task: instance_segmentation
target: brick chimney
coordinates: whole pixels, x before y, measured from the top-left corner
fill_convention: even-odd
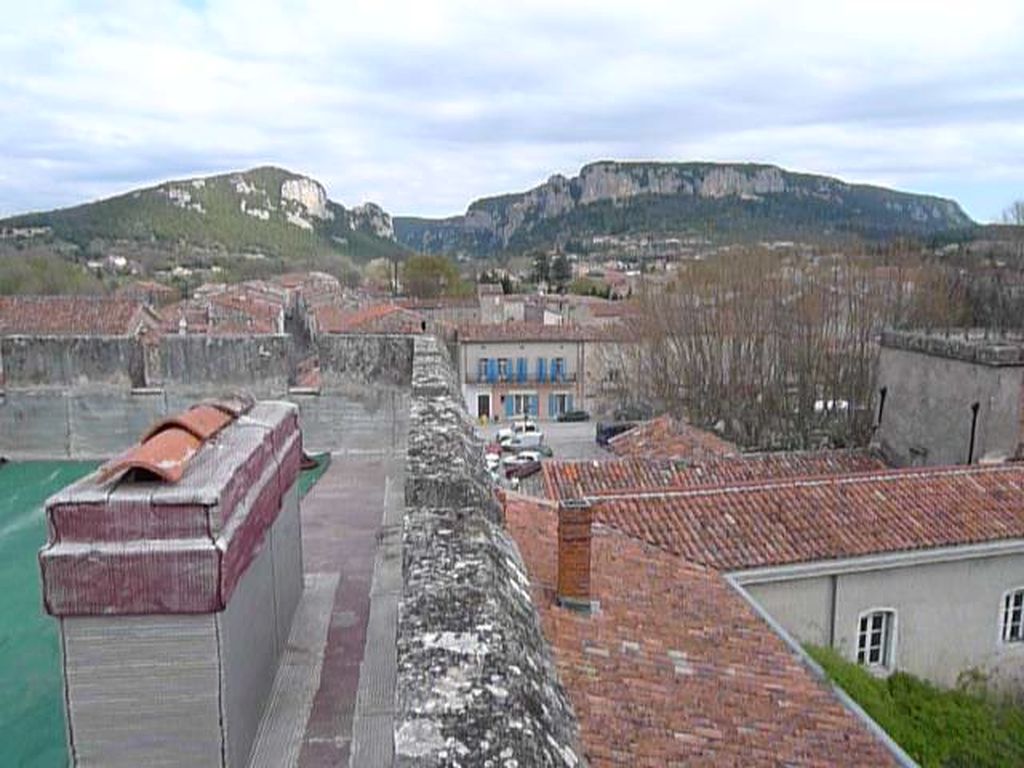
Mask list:
[[[587,500],[567,500],[558,505],[558,560],[557,599],[561,606],[585,613],[590,613],[592,604],[591,599],[591,539],[592,511]]]

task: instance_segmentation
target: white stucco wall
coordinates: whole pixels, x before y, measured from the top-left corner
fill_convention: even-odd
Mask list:
[[[886,389],[884,409],[875,438],[890,457],[900,465],[938,465],[966,463],[968,458],[973,403],[979,403],[973,462],[987,455],[1012,456],[1016,450],[1020,434],[1020,411],[1023,367],[990,366],[913,351],[883,347],[880,352],[879,367],[873,405],[876,420],[878,416],[881,387]]]
[[[1003,594],[1009,589],[1024,586],[1024,554],[1019,554],[867,571],[785,581],[744,584],[748,593],[799,642],[827,645],[832,623],[832,588],[835,584],[835,614],[833,646],[852,662],[856,657],[858,619],[862,612],[878,608],[895,609],[897,617],[895,667],[945,686],[954,686],[961,673],[974,667],[986,675],[995,686],[1024,690],[1024,643],[1003,644],[999,637]]]
[[[471,414],[477,415],[477,394],[490,393],[492,414],[500,419],[506,417],[502,397],[517,394],[531,394],[538,397],[539,419],[550,418],[548,397],[552,394],[572,394],[575,407],[582,407],[585,401],[583,377],[579,374],[582,366],[583,343],[575,341],[517,341],[462,342],[459,351],[459,374],[465,402]],[[512,380],[505,382],[477,381],[480,359],[508,359]],[[550,378],[551,360],[559,357],[565,360],[565,381],[555,382],[537,382],[537,359],[545,358],[546,377]],[[524,356],[527,361],[527,381],[519,382],[516,378],[516,359]]]

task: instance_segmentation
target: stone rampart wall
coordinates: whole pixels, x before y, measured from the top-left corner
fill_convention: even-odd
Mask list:
[[[0,456],[15,458],[107,458],[131,446],[154,420],[184,409],[203,399],[243,391],[258,397],[298,403],[305,445],[311,451],[361,451],[402,450],[409,413],[409,384],[412,373],[412,338],[408,336],[337,336],[320,339],[322,389],[320,394],[291,394],[289,384],[293,340],[289,335],[221,337],[167,336],[155,348],[129,338],[84,338],[36,337],[0,339],[3,356],[4,394],[0,396]]]
[[[433,338],[416,339],[406,478],[406,509],[403,530],[403,587],[398,626],[398,676],[395,723],[395,766],[503,765],[568,767],[580,764],[577,721],[557,675],[529,593],[528,575],[515,544],[504,530],[479,443],[463,403],[448,351]]]

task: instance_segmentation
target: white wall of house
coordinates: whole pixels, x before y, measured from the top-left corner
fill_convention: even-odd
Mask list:
[[[988,365],[898,348],[881,347],[873,408],[876,421],[881,410],[882,416],[874,438],[891,460],[900,465],[941,465],[975,463],[987,456],[1003,458],[1012,457],[1024,437],[1021,407],[1024,382],[1024,367]],[[973,456],[969,456],[973,403],[978,405]],[[881,390],[886,392],[883,407]]]
[[[491,418],[506,419],[509,414],[509,402],[513,403],[511,413],[519,416],[524,398],[535,398],[536,417],[542,419],[555,418],[557,410],[582,407],[585,399],[581,372],[583,365],[583,342],[577,341],[525,341],[461,342],[459,352],[459,373],[466,405],[473,417],[478,416],[478,396],[483,393],[491,395]],[[507,360],[508,379],[491,382],[486,379],[486,361],[481,369],[481,361]],[[563,374],[558,381],[551,381],[551,366],[554,359],[563,360]],[[517,360],[526,359],[526,381],[519,381]],[[544,381],[538,381],[539,362],[543,358]],[[555,413],[551,408],[554,401]]]
[[[799,642],[831,645],[852,661],[856,661],[858,622],[864,612],[880,608],[894,609],[896,616],[894,667],[945,686],[955,686],[962,672],[977,668],[997,687],[1024,691],[1024,642],[1006,643],[1001,640],[1002,600],[1007,590],[1024,587],[1024,553],[840,573],[781,581],[746,582],[743,588]]]

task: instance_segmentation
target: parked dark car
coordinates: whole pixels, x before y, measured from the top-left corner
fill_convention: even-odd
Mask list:
[[[560,413],[557,417],[557,422],[581,422],[588,421],[590,417],[589,413],[584,410],[573,410]]]
[[[598,445],[607,446],[609,440],[613,437],[637,426],[638,422],[630,421],[624,421],[620,422],[612,422],[608,423],[602,422],[598,422],[596,426],[596,441]]]
[[[541,461],[532,461],[527,463],[511,467],[506,470],[506,479],[517,478],[521,480],[529,477],[537,473],[541,470]]]

